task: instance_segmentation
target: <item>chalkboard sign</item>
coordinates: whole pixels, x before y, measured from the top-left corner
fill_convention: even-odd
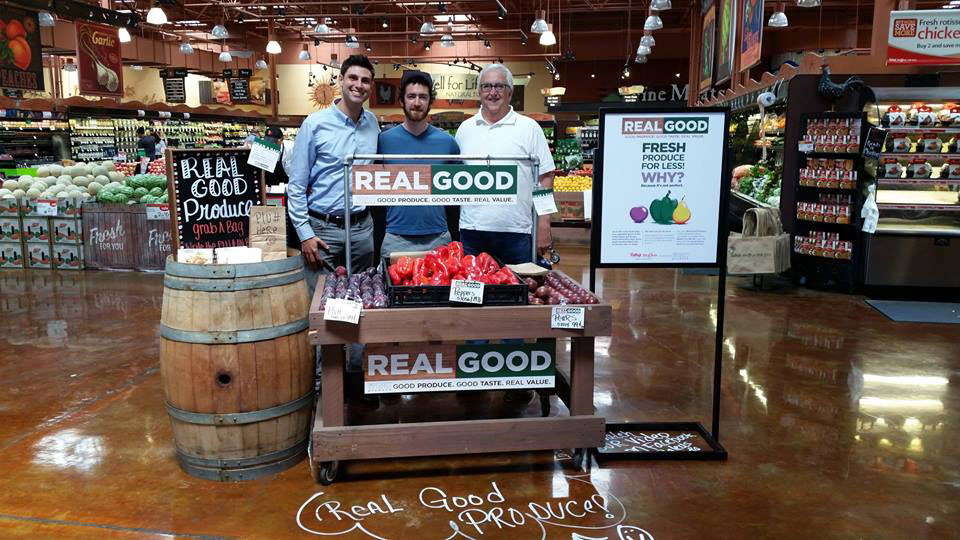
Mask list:
[[[174,253],[180,248],[210,248],[246,246],[248,236],[250,208],[255,205],[263,205],[265,191],[261,171],[247,164],[249,149],[167,149],[168,173],[168,191],[171,196],[171,229],[174,242]]]
[[[165,101],[168,103],[186,103],[185,86],[185,78],[163,78],[163,84],[165,96]]]
[[[227,79],[233,77],[233,70],[231,69],[224,69],[222,72],[223,77]]]
[[[248,78],[252,77],[253,72],[252,69],[246,68],[239,68],[238,71],[238,77],[244,78]]]
[[[606,431],[603,445],[596,450],[598,460],[611,459],[726,459],[726,452],[698,422],[674,422],[672,423],[640,423],[606,424]]]
[[[250,101],[249,79],[230,78],[228,82],[230,99],[232,103],[244,103]]]
[[[863,145],[862,155],[866,158],[879,159],[887,134],[887,130],[874,126],[869,129]]]

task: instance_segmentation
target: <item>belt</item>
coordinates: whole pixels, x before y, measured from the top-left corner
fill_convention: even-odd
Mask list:
[[[308,211],[309,216],[321,221],[343,228],[345,224],[345,217],[337,215],[330,215],[311,210]],[[351,223],[357,223],[366,218],[369,214],[369,209],[364,209],[364,210],[351,214]]]

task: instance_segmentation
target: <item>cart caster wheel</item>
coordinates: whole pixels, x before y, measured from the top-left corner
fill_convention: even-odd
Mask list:
[[[337,476],[339,471],[338,461],[333,461],[331,462],[323,462],[319,464],[317,479],[321,485],[331,485]]]

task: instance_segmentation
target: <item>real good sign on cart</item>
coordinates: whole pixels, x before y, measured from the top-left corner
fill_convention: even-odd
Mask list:
[[[888,40],[888,65],[949,65],[960,64],[960,13],[956,10],[922,10],[920,11],[897,11],[891,12]]]

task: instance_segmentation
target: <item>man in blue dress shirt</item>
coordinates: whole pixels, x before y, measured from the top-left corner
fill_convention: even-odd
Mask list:
[[[311,299],[320,273],[330,272],[339,265],[349,265],[355,273],[373,264],[373,224],[367,207],[355,205],[351,208],[351,261],[345,262],[345,215],[343,158],[356,154],[372,154],[376,152],[379,128],[375,115],[362,107],[372,92],[374,68],[367,56],[353,54],[341,65],[341,95],[332,106],[307,116],[299,130],[288,169],[289,183],[287,189],[288,213],[299,238],[307,272],[306,276]],[[358,160],[353,164],[364,164],[370,162]]]
[[[404,72],[400,85],[399,100],[405,119],[403,123],[379,134],[378,154],[423,154],[456,155],[461,152],[454,138],[444,131],[429,124],[428,117],[435,93],[431,76],[423,71],[412,70]],[[444,206],[397,206],[387,208],[386,234],[381,249],[381,257],[388,260],[391,252],[426,251],[451,242]],[[425,164],[430,162],[420,161],[386,160],[385,163],[408,163]]]

